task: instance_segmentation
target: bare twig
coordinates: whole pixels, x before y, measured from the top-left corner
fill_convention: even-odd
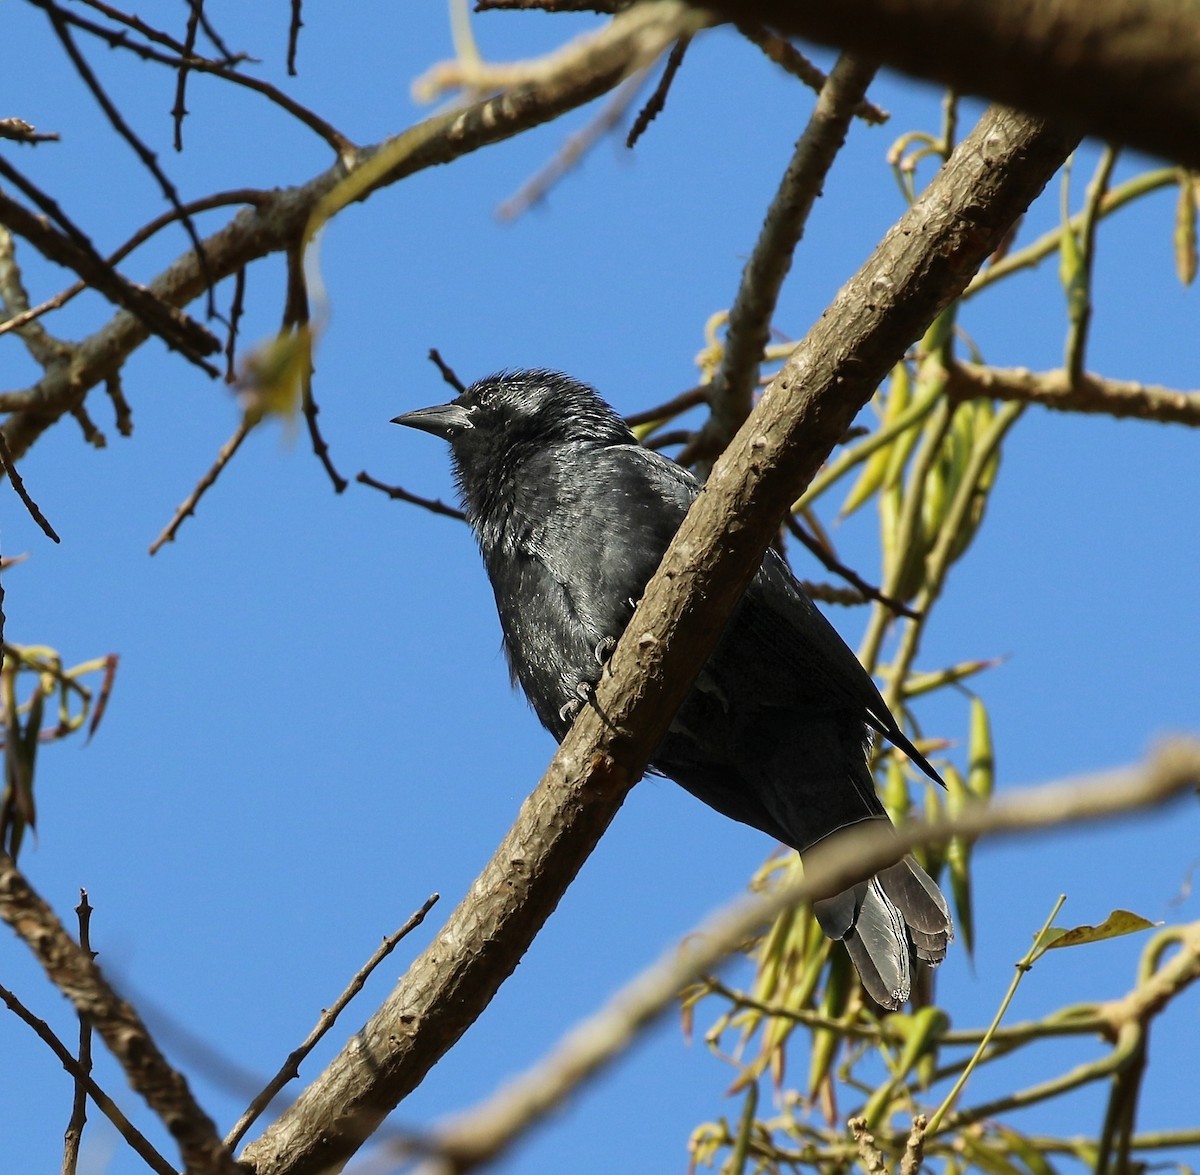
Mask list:
[[[297,76],[296,61],[299,35],[303,26],[302,13],[302,0],[290,0],[290,13],[286,65],[288,76]]]
[[[226,1138],[225,1143],[230,1149],[235,1148],[246,1132],[289,1081],[298,1078],[300,1065],[334,1024],[342,1011],[358,993],[374,970],[408,934],[421,925],[425,917],[439,899],[439,895],[433,893],[400,929],[388,936],[355,975],[340,996],[321,1016],[316,1025],[302,1044],[289,1055],[277,1073],[253,1100]]]
[[[825,86],[828,75],[807,58],[802,52],[784,38],[762,26],[738,20],[737,25],[740,32],[761,50],[769,59],[817,93]],[[890,115],[881,108],[863,98],[854,108],[853,115],[870,124],[880,125],[888,121]]]
[[[113,373],[105,382],[105,390],[113,406],[115,423],[119,434],[125,437],[131,436],[133,432],[132,410],[124,394],[121,374],[119,371]]]
[[[72,407],[70,412],[80,426],[85,442],[98,449],[104,449],[107,444],[107,439],[103,432],[95,424],[83,403]]]
[[[431,348],[428,354],[428,358],[438,369],[444,381],[451,387],[460,394],[464,392],[466,388],[462,381],[448,364],[444,360],[437,348]]]
[[[224,443],[211,467],[200,479],[192,491],[176,510],[171,520],[149,547],[149,554],[153,555],[168,542],[174,541],[179,528],[187,517],[193,514],[202,496],[215,482],[255,425],[248,418],[244,418],[229,439]]]
[[[855,588],[862,600],[874,600],[892,610],[895,614],[916,619],[919,614],[904,602],[889,596],[863,579],[854,570],[837,559],[826,546],[809,533],[793,513],[789,513],[785,519],[788,530],[831,572],[843,578]]]
[[[48,537],[58,544],[61,539],[29,494],[18,471],[2,431],[0,431],[0,461],[14,488],[34,520]]]
[[[175,103],[171,113],[174,124],[174,148],[178,152],[183,150],[183,140],[182,136],[183,120],[187,113],[185,97],[189,64],[189,60],[194,54],[195,43],[202,11],[203,0],[189,0],[189,14],[185,32],[182,57],[177,72]]]
[[[229,321],[225,348],[226,366],[225,379],[228,384],[236,383],[235,361],[237,334],[244,308],[246,281],[246,270],[243,266],[234,274],[234,290],[230,305]]]
[[[39,133],[33,125],[22,119],[15,117],[0,118],[0,138],[7,139],[23,143],[35,144],[40,142],[59,141],[61,136],[57,132],[45,133]]]
[[[691,38],[683,37],[671,49],[662,75],[654,91],[637,116],[626,138],[626,147],[632,149],[651,123],[665,107],[666,99],[675,76],[682,63]]]
[[[62,1175],[75,1175],[78,1161],[79,1149],[86,1120],[87,1087],[85,1078],[90,1075],[92,1067],[92,1055],[91,1051],[92,1035],[91,1025],[85,1016],[79,1015],[79,1043],[77,1059],[80,1076],[76,1076],[72,1109],[64,1139],[64,1154],[62,1166]],[[92,912],[86,890],[80,889],[80,903],[76,907],[79,929],[79,945],[93,960],[96,956],[90,945],[90,920]]]
[[[843,54],[827,79],[768,210],[753,252],[745,267],[729,317],[722,361],[708,394],[712,415],[680,458],[681,464],[708,463],[724,448],[750,412],[759,369],[778,297],[808,216],[845,137],[856,105],[861,101],[876,72],[876,65]]]
[[[355,477],[358,482],[385,493],[391,498],[419,506],[436,514],[462,521],[466,519],[462,511],[447,505],[440,500],[423,497],[412,493],[399,486],[386,484],[377,480],[363,470]]]

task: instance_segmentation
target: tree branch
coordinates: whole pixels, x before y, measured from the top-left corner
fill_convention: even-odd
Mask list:
[[[878,67],[843,53],[826,80],[807,125],[798,142],[770,206],[730,310],[723,358],[708,394],[711,414],[703,429],[679,458],[682,464],[711,460],[724,448],[751,411],[753,393],[778,298],[809,214],[837,155],[843,145],[856,108],[862,102]]]
[[[826,0],[713,0],[711,6],[737,22],[760,21],[782,33],[818,41],[873,58],[903,72],[1056,120],[1083,133],[1150,152],[1192,168],[1200,168],[1200,21],[1194,0],[1007,0],[1003,3],[982,3],[977,0]]]
[[[244,1151],[243,1160],[261,1175],[312,1175],[340,1164],[462,1035],[511,973],[640,775],[799,491],[894,363],[965,284],[1066,157],[1074,143],[1069,136],[1003,109],[992,109],[840,294],[784,367],[714,471],[663,559],[600,681],[595,706],[585,707],[501,845],[450,919],[379,1010],[278,1122]]]
[[[1200,390],[1185,391],[1127,381],[1120,381],[1085,372],[1072,384],[1065,369],[1036,373],[1023,368],[999,368],[957,361],[947,371],[947,392],[954,399],[986,398],[1033,403],[1059,411],[1097,414],[1200,427]]]

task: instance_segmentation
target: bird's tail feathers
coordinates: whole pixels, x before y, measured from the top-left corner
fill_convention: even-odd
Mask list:
[[[912,987],[912,957],[933,966],[941,962],[953,937],[953,925],[946,902],[935,883],[910,855],[871,878],[839,894],[814,903],[813,911],[824,932],[831,938],[843,941],[869,996],[884,1009],[897,1010],[908,1000]]]

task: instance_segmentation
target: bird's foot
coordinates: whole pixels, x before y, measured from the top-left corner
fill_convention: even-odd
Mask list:
[[[569,724],[573,723],[584,703],[594,703],[596,693],[594,684],[582,680],[575,687],[576,696],[569,699],[559,710],[559,716],[562,721]]]

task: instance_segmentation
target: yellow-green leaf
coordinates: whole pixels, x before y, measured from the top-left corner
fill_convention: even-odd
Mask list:
[[[1155,923],[1127,910],[1118,909],[1112,912],[1104,922],[1098,925],[1083,925],[1072,928],[1051,927],[1042,939],[1042,949],[1046,950],[1080,945],[1135,933],[1155,927]]]

